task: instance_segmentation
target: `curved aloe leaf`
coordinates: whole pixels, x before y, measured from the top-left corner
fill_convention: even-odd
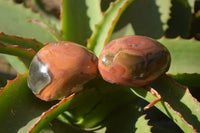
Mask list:
[[[14,2],[5,0],[0,0],[0,32],[3,32],[10,35],[16,35],[28,38],[34,38],[43,43],[48,42],[52,42],[56,41],[56,38],[53,36],[47,31],[37,25],[30,22],[29,21],[29,20],[34,19],[36,20],[45,22],[46,20],[43,19],[40,15],[33,13],[30,9],[26,9],[23,5],[15,4]]]
[[[137,35],[142,35],[147,36],[153,38],[158,38],[162,37],[167,27],[167,23],[170,17],[170,14],[171,0],[164,0],[166,1],[160,0],[135,0],[135,2],[128,7],[124,12],[120,18],[120,20],[118,21],[114,31],[114,37],[113,34],[111,39],[115,39],[123,36],[136,34]]]
[[[31,61],[35,54],[35,52],[31,49],[24,49],[17,46],[7,46],[3,44],[0,43],[0,53],[9,54],[9,55],[13,55],[27,59],[30,61]]]
[[[106,129],[105,130],[106,133],[115,133],[119,132],[126,133],[150,133],[151,131],[151,126],[148,125],[148,121],[150,120],[146,120],[145,117],[147,115],[143,115],[141,111],[139,111],[138,107],[137,107],[133,104],[126,104],[119,107],[111,113],[107,119],[105,120],[104,125]]]
[[[160,78],[152,83],[151,85],[161,96],[162,100],[159,102],[155,104],[155,106],[170,118],[185,132],[199,132],[200,130],[199,126],[200,122],[200,117],[199,113],[200,109],[200,103],[193,97],[192,96],[187,88],[178,84],[171,78],[165,75]],[[157,99],[159,97],[157,97],[143,89],[132,88],[133,92],[140,97],[150,102],[151,102]]]
[[[193,87],[200,87],[200,74],[195,73],[191,74],[185,73],[181,73],[183,74],[170,74],[171,78],[172,76],[174,80],[179,83],[186,86]]]
[[[42,2],[44,1],[38,0],[33,0],[30,6],[33,7],[34,7],[34,9],[40,12],[44,18],[49,19],[54,23],[56,24],[57,29],[60,29],[60,20],[59,18],[55,18],[57,17],[53,15],[55,14],[50,12],[44,7],[49,7]],[[58,4],[60,4],[60,1],[52,1],[51,3],[55,5],[54,9],[55,8],[57,8],[58,11],[59,9]],[[29,1],[27,0],[24,2],[26,7],[27,4],[29,4]],[[55,12],[57,12],[56,10]]]
[[[27,86],[27,73],[23,74],[25,75],[18,75],[16,79],[12,81],[8,81],[7,85],[0,91],[0,103],[1,107],[0,114],[0,132],[4,132],[15,133],[22,127],[26,125],[29,121],[37,117],[44,111],[48,109],[52,104],[53,103],[47,103],[40,100],[35,97],[32,93]]]
[[[41,116],[40,121],[39,119],[37,123],[35,123],[35,127],[30,130],[34,132],[41,130],[45,125],[46,125],[53,119],[60,115],[58,118],[61,119],[62,117],[62,121],[66,123],[84,128],[93,128],[99,125],[114,109],[123,104],[129,103],[133,100],[136,105],[138,100],[129,88],[123,86],[117,85],[113,85],[106,82],[103,79],[99,78],[95,78],[95,79],[85,85],[85,89],[76,95],[70,98],[70,100],[66,100],[66,98],[62,103],[62,101],[56,105],[51,109]],[[98,84],[101,83],[101,85]],[[45,118],[48,117],[47,119]]]
[[[12,55],[2,54],[0,52],[0,56],[6,59],[13,68],[20,74],[24,74],[26,70],[27,71],[28,70],[28,66],[24,64],[22,60],[17,57]],[[31,63],[29,61],[25,60],[23,61],[28,63],[26,64]]]
[[[169,70],[168,72],[169,74],[184,73],[200,73],[200,68],[199,70],[200,64],[200,62],[198,61],[200,57],[200,41],[193,39],[188,40],[188,39],[177,38],[175,39],[162,38],[158,40],[160,42],[168,48],[170,52],[172,59],[171,65]]]
[[[16,36],[7,35],[1,32],[0,35],[0,53],[3,53],[3,57],[7,59],[11,65],[15,68],[17,72],[21,73],[21,74],[25,72],[25,70],[27,70],[30,63],[36,52],[44,46],[43,44],[39,42],[34,39],[28,38],[24,38]],[[20,64],[25,64],[21,66]],[[14,56],[18,56],[18,57],[14,57]],[[18,58],[19,56],[21,58]],[[10,56],[11,55],[13,56]],[[18,66],[20,67],[17,67]]]
[[[161,0],[157,0],[155,1],[157,6],[159,7],[159,11],[161,15],[160,18],[161,21],[163,25],[162,26],[164,32],[168,27],[167,22],[169,21],[170,17],[170,9],[172,5],[171,2],[171,0],[164,0],[166,1]]]
[[[37,41],[37,40],[30,38],[24,38],[17,36],[15,36],[7,35],[2,32],[0,32],[0,43],[4,44],[5,45],[16,45],[22,48],[28,49],[31,48],[36,52],[41,49],[44,45],[45,44],[41,44],[43,43]]]
[[[88,8],[87,10],[87,14],[89,18],[89,25],[91,30],[93,31],[95,30],[95,26],[102,18],[101,5],[100,7],[101,1],[95,0],[86,0],[86,4]]]
[[[68,106],[69,106],[70,102],[74,95],[74,94],[62,100],[57,104],[55,105],[46,112],[42,114],[42,116],[40,118],[33,126],[30,130],[29,133],[37,133],[45,126],[51,121],[55,118],[60,114],[65,111]]]
[[[150,120],[146,120],[145,117],[147,115],[141,115],[138,119],[135,125],[136,129],[136,132],[134,133],[142,133],[143,132],[148,133],[149,132],[150,133],[151,131],[151,129],[152,127],[148,125],[148,121]]]
[[[191,0],[189,4],[188,1],[182,0],[172,0],[171,17],[171,18],[168,23],[168,28],[165,34],[166,34],[167,37],[173,38],[179,36],[181,36],[185,38],[188,38],[190,34],[189,35],[191,26],[192,18],[192,8],[194,8],[190,5],[192,4]],[[193,3],[194,5],[194,2]]]
[[[130,3],[134,1],[135,0],[117,0],[113,3],[112,3],[105,13],[104,12],[103,17],[101,21],[96,25],[95,30],[92,35],[88,41],[87,47],[92,51],[98,56],[99,56],[100,52],[102,49],[108,42],[116,24],[118,20],[122,13]]]
[[[61,21],[63,38],[68,41],[72,41],[84,45],[82,44],[86,44],[86,40],[90,37],[91,33],[94,28],[94,25],[101,19],[101,15],[100,2],[96,0],[75,0],[77,1],[71,0],[62,0],[61,11]]]

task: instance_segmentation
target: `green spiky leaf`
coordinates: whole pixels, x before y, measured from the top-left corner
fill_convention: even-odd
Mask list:
[[[192,19],[192,12],[194,5],[194,1],[192,2],[191,0],[190,1],[190,3],[187,2],[189,1],[181,0],[172,0],[171,16],[171,18],[168,23],[168,28],[165,34],[166,34],[166,36],[170,38],[174,38],[178,36],[183,36],[181,37],[188,38],[190,35],[190,31]],[[193,3],[193,5],[191,8],[191,4]]]
[[[41,43],[34,39],[30,38],[24,38],[17,36],[15,36],[7,35],[2,32],[0,34],[0,43],[4,44],[5,45],[16,45],[22,48],[28,49],[30,48],[34,50],[36,52],[44,46],[45,45]]]
[[[15,70],[20,74],[24,74],[26,70],[27,71],[28,70],[28,66],[27,66],[22,62],[24,61],[20,61],[22,60],[17,57],[12,55],[9,55],[0,53],[0,56],[6,59]],[[27,65],[29,62],[28,60]]]
[[[170,13],[171,1],[169,0],[164,0],[166,1],[160,0],[135,0],[135,2],[131,4],[130,5],[124,12],[122,15],[115,28],[114,34],[111,39],[115,39],[123,36],[130,35],[142,35],[147,36],[153,38],[158,38],[162,37],[167,27],[167,23],[170,17]]]
[[[27,124],[28,122],[37,117],[44,111],[48,109],[51,105],[50,103],[46,103],[36,98],[32,93],[27,86],[27,73],[23,74],[25,75],[18,75],[16,79],[12,81],[8,81],[7,85],[1,90],[0,95],[0,103],[1,107],[0,114],[0,132],[4,132],[15,133],[21,128]]]
[[[199,113],[200,109],[200,103],[193,97],[192,96],[187,88],[178,84],[171,78],[165,75],[156,80],[151,85],[158,93],[161,97],[163,99],[159,102],[155,104],[156,107],[171,119],[185,132],[199,132],[200,130],[199,126],[200,122],[200,117]],[[140,97],[150,102],[152,102],[157,99],[158,99],[158,97],[148,92],[143,89],[141,89],[133,88],[133,92]]]
[[[56,37],[55,39],[50,33],[39,26],[33,23],[29,22],[29,20],[33,20],[32,19],[44,22],[45,23],[46,23],[44,19],[39,15],[34,13],[29,9],[26,9],[23,5],[15,4],[14,2],[6,0],[0,0],[0,32],[4,32],[6,34],[12,35],[16,35],[28,38],[34,38],[43,43],[56,41]]]
[[[62,8],[61,11],[62,29],[63,38],[68,41],[72,41],[83,45],[86,44],[87,39],[90,37],[91,33],[94,28],[94,25],[101,19],[101,15],[100,2],[96,0],[84,0],[86,1],[80,0],[75,0],[77,1],[69,0],[62,0],[61,7]]]
[[[94,51],[97,56],[99,56],[100,52],[102,49],[108,42],[116,24],[119,18],[123,12],[130,3],[134,1],[135,0],[118,0],[116,1],[110,5],[110,6],[104,14],[102,19],[98,25],[96,25],[95,31],[93,33],[91,37],[88,41],[88,45],[87,45],[90,50]]]
[[[106,82],[102,79],[99,77],[94,79],[90,82],[85,85],[85,89],[73,97],[72,99],[68,100],[65,99],[64,101],[59,103],[54,107],[48,111],[43,115],[41,117],[35,125],[40,125],[33,128],[32,129],[33,132],[41,130],[44,126],[48,124],[53,118],[55,118],[59,115],[61,116],[57,117],[65,123],[85,128],[93,128],[97,126],[98,127],[101,122],[106,119],[106,118],[114,109],[123,104],[128,103],[132,101],[136,104],[138,99],[136,98],[134,94],[132,94],[131,90],[126,87],[125,88],[124,90],[124,86],[116,85],[112,85]],[[101,85],[96,86],[98,85],[97,84],[101,83]],[[48,119],[45,118],[48,117]]]
[[[167,47],[170,52],[172,59],[170,68],[168,72],[168,73],[172,74],[181,73],[200,73],[200,68],[199,70],[200,64],[200,62],[198,61],[200,57],[200,41],[193,39],[188,40],[186,39],[179,38],[173,39],[162,38],[158,40],[160,42]]]

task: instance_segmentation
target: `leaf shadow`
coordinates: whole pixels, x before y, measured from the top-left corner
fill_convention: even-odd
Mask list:
[[[191,104],[196,103],[196,106],[200,105],[199,104],[199,102],[194,99],[190,93],[188,88],[177,83],[169,76],[165,75],[164,75],[158,79],[151,84],[151,88],[152,86],[162,97],[163,101],[168,103],[170,105],[167,109],[166,104],[162,103],[165,108],[166,112],[168,112],[168,116],[173,120],[174,119],[174,122],[177,123],[179,122],[177,120],[173,118],[173,116],[169,113],[168,109],[171,108],[171,110],[176,111],[177,116],[178,115],[188,123],[185,124],[191,124],[197,131],[200,130],[199,127],[199,122],[196,113],[195,115],[193,110],[190,110],[196,108],[191,106],[193,105],[188,105],[191,103],[186,103],[189,102],[194,102],[192,103]]]
[[[135,0],[124,12],[120,18],[116,26],[115,31],[116,32],[122,28],[126,25],[130,23],[131,24],[136,35],[144,35],[153,38],[159,38],[163,36],[164,32],[162,28],[163,25],[161,21],[161,15],[159,12],[159,8],[156,4],[154,0]],[[123,35],[119,35],[119,37],[121,36]]]

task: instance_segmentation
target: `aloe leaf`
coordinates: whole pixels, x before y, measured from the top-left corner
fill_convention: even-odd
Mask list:
[[[59,3],[60,5],[60,1],[52,1],[50,5],[51,5],[50,7],[52,7],[53,4],[54,10],[54,12],[53,13],[49,11],[51,9],[47,10],[47,9],[48,7],[48,3],[46,6],[45,4],[43,1],[39,0],[32,0],[32,2],[30,6],[32,7],[33,6],[35,9],[36,10],[40,12],[44,18],[49,19],[54,23],[56,24],[57,29],[60,29],[60,19],[56,17],[59,15],[59,11],[58,11],[59,9],[58,4],[60,7]],[[24,3],[27,5],[26,3],[28,3],[28,1]],[[45,7],[46,7],[47,7],[46,9]]]
[[[72,41],[84,45],[82,44],[86,44],[86,40],[90,37],[91,33],[94,28],[94,24],[96,24],[101,18],[101,14],[100,5],[99,1],[95,0],[84,0],[86,1],[80,0],[75,0],[77,1],[71,0],[62,0],[61,7],[61,21],[63,38],[68,41]]]
[[[0,0],[0,32],[3,32],[10,35],[14,35],[21,36],[27,38],[34,38],[43,43],[48,42],[53,42],[57,40],[55,37],[50,34],[50,33],[39,26],[28,21],[33,19],[39,21],[46,22],[40,15],[33,13],[30,9],[26,9],[23,5],[15,4],[14,2],[5,0]]]
[[[31,49],[25,49],[21,48],[18,46],[7,46],[3,44],[0,43],[0,53],[9,54],[9,55],[13,55],[27,59],[30,61],[31,61],[35,54],[35,52]]]
[[[165,114],[171,119],[185,132],[198,132],[200,131],[199,127],[200,121],[200,117],[199,113],[200,109],[200,103],[193,97],[192,96],[187,88],[176,83],[173,79],[168,76],[164,75],[157,80],[152,83],[151,85],[160,95],[162,99],[161,101],[155,104],[156,107]],[[133,92],[140,97],[150,102],[154,101],[155,100],[159,98],[157,97],[143,89],[133,88]]]
[[[51,22],[50,21],[46,22],[41,21],[33,19],[29,20],[30,23],[31,21],[34,25],[35,24],[39,26],[50,33],[57,41],[61,41],[65,39],[62,38],[62,36],[60,32],[56,27],[56,25],[51,24]]]
[[[156,5],[160,8],[158,8],[160,15],[161,13],[160,19],[162,23],[162,27],[164,32],[168,27],[167,22],[169,21],[170,17],[170,9],[172,5],[171,4],[171,0],[164,0],[166,1],[160,0],[156,0]]]
[[[112,133],[116,133],[120,131],[120,132],[125,133],[150,133],[151,131],[151,126],[148,125],[148,120],[145,119],[145,115],[142,115],[142,112],[133,104],[125,104],[119,107],[111,113],[107,119],[106,119],[104,123],[106,130],[105,132]]]
[[[158,40],[160,42],[167,47],[170,52],[172,59],[170,68],[168,72],[169,74],[184,73],[200,73],[200,68],[199,70],[200,64],[200,62],[198,61],[200,57],[200,41],[193,39],[183,39],[179,37],[174,39],[162,38]]]
[[[110,40],[112,40],[125,36],[131,35],[135,35],[135,32],[133,27],[131,23],[128,23],[128,24],[117,30],[113,32],[113,34],[111,36]],[[121,20],[120,18],[119,22]],[[117,29],[117,26],[116,27]]]
[[[25,65],[22,60],[17,57],[12,55],[2,54],[0,52],[0,56],[6,59],[15,70],[20,74],[24,74],[27,69],[28,71],[28,66]],[[27,63],[28,65],[28,62]]]
[[[7,35],[2,32],[0,32],[0,43],[4,44],[5,45],[17,45],[22,48],[28,49],[31,48],[36,52],[41,49],[44,45],[45,44],[41,44],[43,43],[37,41],[37,40],[30,38],[24,38],[17,36],[15,36]]]
[[[169,0],[164,0],[166,1],[160,0],[135,0],[135,2],[130,5],[124,12],[120,18],[120,20],[118,21],[114,31],[114,36],[113,38],[113,34],[111,39],[115,39],[123,36],[130,35],[142,35],[147,36],[153,38],[158,38],[162,37],[167,27],[167,23],[170,17],[170,13],[171,1]],[[141,15],[138,15],[138,11],[139,13]],[[125,28],[128,26],[129,28]],[[132,30],[130,29],[132,27]],[[127,34],[122,34],[125,33]]]
[[[97,24],[95,30],[92,35],[88,41],[87,47],[92,51],[98,56],[99,56],[100,52],[102,49],[108,42],[116,24],[118,20],[122,13],[130,3],[134,1],[135,0],[118,0],[116,1],[110,5],[110,6],[107,10],[103,15],[103,17],[101,21]]]
[[[4,53],[4,55],[3,55],[15,69],[16,70],[21,74],[22,74],[27,70],[30,63],[32,59],[36,52],[44,46],[43,44],[34,39],[28,38],[24,38],[16,36],[7,35],[1,32],[0,35],[0,53]],[[14,57],[13,55],[18,56],[18,57]],[[18,58],[19,56],[21,58]],[[11,55],[13,56],[10,56]]]
[[[53,133],[56,133],[54,132],[59,133],[66,133],[66,131],[70,133],[98,133],[94,131],[95,132],[91,131],[85,131],[82,129],[78,127],[72,126],[56,119],[55,119],[50,123],[51,125],[51,126]],[[102,132],[97,132],[100,133]],[[103,131],[102,133],[104,133]]]
[[[191,74],[187,73],[183,73],[181,74],[170,74],[171,78],[172,76],[174,80],[179,83],[186,86],[193,87],[200,87],[200,74],[195,73]]]
[[[87,10],[87,14],[89,18],[89,24],[90,28],[92,31],[92,33],[95,29],[95,25],[102,19],[102,14],[100,5],[101,1],[95,0],[86,0],[86,4],[88,8]]]
[[[132,93],[130,89],[126,87],[121,85],[111,84],[107,82],[105,82],[102,78],[98,77],[91,81],[86,84],[85,87],[86,89],[74,98],[72,102],[67,111],[70,115],[68,117],[72,116],[75,121],[71,122],[74,123],[78,125],[79,126],[86,128],[93,128],[99,125],[111,112],[119,106],[134,101],[133,103],[136,104],[138,103],[138,98],[133,94]],[[82,110],[81,112],[78,110]]]
[[[95,79],[85,85],[84,84],[85,89],[68,100],[62,101],[56,105],[40,117],[40,119],[35,123],[36,127],[35,125],[31,130],[32,132],[36,132],[40,130],[52,120],[56,118],[59,115],[58,119],[66,124],[71,124],[71,125],[89,129],[98,128],[100,123],[105,120],[108,115],[115,109],[119,106],[134,101],[134,104],[137,104],[138,99],[134,95],[129,88],[125,87],[126,89],[122,88],[125,86],[113,85],[112,85],[104,81],[103,79],[99,78],[95,78]],[[102,85],[97,86],[100,82],[101,84]]]
[[[168,23],[168,29],[166,31],[165,35],[170,38],[174,38],[178,36],[181,36],[185,38],[188,38],[190,34],[188,33],[190,33],[192,18],[192,7],[189,5],[192,3],[191,0],[190,0],[190,4],[188,1],[182,0],[172,0],[171,16],[171,18]]]
[[[16,79],[12,81],[8,81],[7,85],[0,91],[0,103],[1,107],[0,114],[0,132],[4,132],[15,133],[22,127],[26,125],[29,121],[37,117],[44,111],[51,107],[52,103],[47,103],[40,100],[35,97],[27,86],[27,73],[23,74],[25,75],[18,75]]]
[[[37,133],[45,126],[51,121],[55,118],[60,114],[66,110],[69,105],[72,98],[73,98],[74,94],[72,94],[72,95],[62,100],[57,104],[55,105],[47,111],[44,113],[42,115],[39,119],[33,126],[29,131],[29,133]]]
[[[148,125],[148,121],[150,121],[145,119],[146,115],[141,115],[138,119],[135,125],[136,129],[136,132],[134,133],[142,133],[143,132],[148,133],[149,132],[150,133],[151,131],[151,129],[152,127]]]

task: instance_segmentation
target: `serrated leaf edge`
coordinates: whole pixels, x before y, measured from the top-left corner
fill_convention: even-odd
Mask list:
[[[166,106],[170,109],[181,118],[182,121],[191,128],[194,132],[195,133],[197,133],[193,126],[188,123],[187,122],[179,112],[174,110],[170,105],[168,102],[164,101],[161,99],[161,100],[165,105]],[[158,97],[154,95],[148,91],[148,95],[149,94],[154,97],[158,98]],[[176,118],[175,120],[174,118],[173,121],[177,122]],[[182,88],[182,87],[181,86],[181,88]],[[196,100],[195,99],[195,101],[196,101]]]
[[[101,21],[97,24],[95,25],[95,29],[92,35],[91,36],[87,41],[87,48],[96,53],[97,56],[100,54],[95,52],[95,46],[97,41],[97,39],[96,39],[98,35],[100,30],[101,30],[103,25],[106,21],[107,17],[110,13],[114,7],[114,5],[118,4],[119,1],[117,0],[115,2],[111,2],[109,7],[103,14]],[[110,28],[108,29],[106,35],[107,33],[107,37],[104,39],[103,46],[103,47],[107,44],[110,38],[116,24],[118,20],[122,13],[129,4],[135,0],[126,0],[126,2],[124,2],[122,6],[118,9],[117,15],[112,20]]]
[[[9,48],[14,49],[16,49],[22,51],[27,52],[31,58],[37,53],[31,48],[27,49],[19,47],[18,45],[11,45],[7,46],[9,45],[5,45],[1,43],[0,42],[0,46]],[[12,53],[12,55],[19,56],[15,54],[17,53]],[[9,54],[7,52],[3,54]],[[10,53],[9,55],[11,55]]]
[[[34,19],[30,19],[32,20],[29,20],[29,22],[33,23],[39,26],[47,31],[53,36],[55,37],[57,41],[61,41],[65,39],[62,38],[62,36],[58,30],[50,26],[46,23],[45,22]]]
[[[42,114],[39,120],[33,125],[29,131],[29,133],[35,133],[39,132],[42,128],[44,126],[50,122],[52,119],[53,121],[53,118],[49,118],[48,115],[52,113],[52,112],[56,114],[57,116],[59,115],[56,111],[56,109],[67,102],[75,96],[75,93],[74,93],[68,97],[61,100],[60,102],[53,106],[47,111],[43,113]],[[62,107],[63,111],[65,110],[65,105],[63,109]],[[45,124],[41,126],[42,125],[38,125],[41,124],[41,123]],[[56,112],[53,112],[54,111]]]
[[[28,70],[27,72],[26,70],[24,74],[20,74],[18,73],[15,79],[11,80],[7,80],[7,83],[4,87],[0,88],[0,94],[11,84],[15,82],[20,78],[22,77],[20,76],[26,76],[28,74]]]
[[[25,38],[18,36],[14,35],[10,35],[3,33],[5,32],[0,32],[0,35],[9,37],[14,38],[25,40],[28,40],[33,41],[37,43],[45,46],[46,45],[38,41],[34,38]]]

